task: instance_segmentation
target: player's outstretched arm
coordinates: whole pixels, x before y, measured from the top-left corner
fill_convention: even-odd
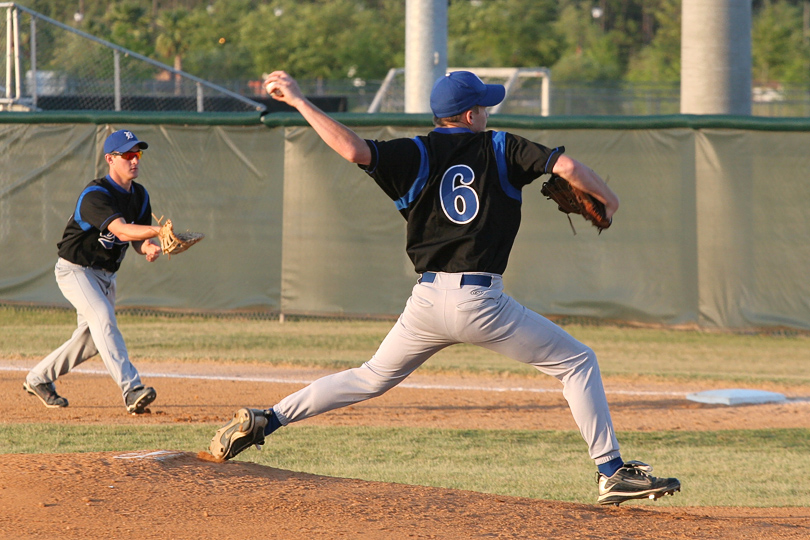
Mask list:
[[[365,141],[349,128],[333,119],[312,103],[303,95],[296,81],[284,71],[276,71],[269,74],[264,81],[265,89],[274,99],[286,103],[299,111],[305,119],[325,142],[329,146],[345,159],[352,163],[367,165],[371,163],[371,153]]]
[[[111,232],[120,240],[124,242],[131,242],[144,240],[158,236],[159,231],[159,227],[148,225],[129,224],[125,222],[123,218],[118,218],[109,223],[106,229]]]
[[[553,167],[552,172],[560,176],[569,182],[573,186],[578,188],[590,194],[605,205],[605,213],[607,218],[611,219],[614,213],[618,210],[619,204],[618,196],[612,191],[601,177],[590,168],[582,163],[565,155],[561,155]]]

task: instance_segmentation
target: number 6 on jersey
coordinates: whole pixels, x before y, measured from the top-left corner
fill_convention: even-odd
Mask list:
[[[443,176],[440,185],[440,198],[442,209],[449,220],[456,224],[463,225],[471,222],[477,215],[479,208],[479,201],[477,193],[469,186],[476,178],[471,168],[465,165],[455,165],[447,170]]]

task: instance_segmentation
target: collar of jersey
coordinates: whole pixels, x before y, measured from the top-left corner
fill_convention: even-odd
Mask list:
[[[473,131],[468,128],[460,127],[438,127],[433,130],[439,133],[449,134],[466,133],[473,133]]]
[[[128,191],[123,188],[114,181],[108,173],[105,178],[114,188],[122,193],[129,194],[133,191]]]

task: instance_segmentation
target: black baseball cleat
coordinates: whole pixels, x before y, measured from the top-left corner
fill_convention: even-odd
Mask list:
[[[45,406],[49,408],[61,408],[68,407],[68,400],[65,398],[60,396],[56,393],[55,386],[52,382],[34,385],[30,385],[26,380],[23,385],[24,390],[31,395],[35,396],[40,399]]]
[[[658,478],[651,475],[652,467],[639,461],[627,461],[613,476],[609,477],[597,472],[596,478],[598,485],[598,503],[604,505],[613,504],[617,506],[621,503],[633,499],[642,499],[649,498],[655,500],[667,494],[674,495],[674,491],[680,491],[680,481],[675,478]]]
[[[231,421],[217,431],[209,445],[209,452],[214,458],[224,461],[232,458],[252,445],[256,445],[259,449],[265,440],[264,430],[268,423],[268,411],[257,409],[242,408],[235,413]]]
[[[156,399],[156,392],[154,388],[141,386],[132,390],[127,394],[125,399],[127,411],[131,414],[141,414],[146,412],[146,408]]]

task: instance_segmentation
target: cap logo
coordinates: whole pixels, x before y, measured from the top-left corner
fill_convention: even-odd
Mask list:
[[[127,139],[132,139],[134,138],[134,134],[132,132],[128,131],[124,131],[124,135],[125,135]]]

